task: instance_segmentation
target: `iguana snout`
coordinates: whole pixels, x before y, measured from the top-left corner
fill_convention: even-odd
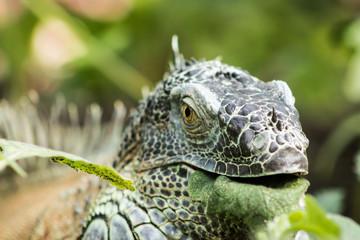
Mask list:
[[[226,173],[219,167],[217,172],[231,176],[248,176],[250,177],[286,173],[307,174],[308,166],[308,161],[306,155],[306,149],[308,145],[308,141],[301,129],[296,109],[280,99],[272,101],[268,98],[275,97],[272,89],[266,93],[266,84],[264,84],[263,96],[257,95],[246,97],[246,101],[241,100],[244,98],[241,93],[235,93],[231,96],[239,96],[233,100],[229,100],[225,97],[221,104],[218,115],[219,125],[221,130],[219,134],[219,140],[214,150],[221,154],[224,162],[231,168],[226,168]],[[238,171],[234,165],[238,165]]]

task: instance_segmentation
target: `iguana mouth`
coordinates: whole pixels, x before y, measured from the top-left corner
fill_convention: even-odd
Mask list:
[[[261,156],[256,157],[251,164],[236,164],[229,162],[223,164],[224,171],[216,167],[219,160],[209,157],[200,158],[198,157],[194,157],[178,156],[168,159],[167,165],[176,165],[180,162],[196,170],[204,171],[210,174],[213,174],[217,176],[225,176],[236,179],[243,179],[260,178],[269,176],[286,175],[290,175],[302,176],[308,174],[308,160],[305,153],[293,148],[288,147],[280,150],[263,161]],[[229,171],[230,166],[232,168],[237,168],[237,174],[233,174],[235,171]],[[153,166],[147,169],[155,167]]]
[[[208,156],[200,157],[194,154],[179,155],[166,159],[165,165],[163,161],[164,157],[160,156],[153,159],[153,162],[160,162],[160,166],[147,164],[144,161],[139,170],[142,171],[166,165],[168,166],[172,165],[176,165],[180,163],[184,164],[196,169],[216,174],[217,175],[224,175],[229,177],[250,178],[256,178],[266,176],[283,174],[286,175],[295,175],[299,176],[308,174],[308,160],[305,152],[291,147],[286,147],[280,149],[271,155],[267,153],[263,155],[255,156],[251,159],[251,162],[242,163],[240,162],[230,162],[215,156]],[[262,157],[266,154],[266,158]]]
[[[300,177],[299,175],[295,174],[277,174],[275,175],[270,175],[253,178],[255,177],[251,177],[244,178],[236,177],[229,177],[230,180],[234,182],[242,183],[246,184],[259,185],[266,187],[272,187],[277,185],[273,183],[277,183],[279,188],[281,188],[282,184],[284,184]]]

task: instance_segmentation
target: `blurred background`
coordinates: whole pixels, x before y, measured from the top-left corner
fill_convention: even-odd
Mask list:
[[[103,108],[105,121],[111,117],[114,101],[120,99],[129,109],[137,105],[143,86],[147,86],[151,89],[167,70],[171,59],[171,35],[178,34],[181,53],[187,58],[210,59],[221,56],[225,63],[246,69],[253,75],[265,81],[280,79],[287,82],[294,94],[304,130],[310,141],[308,152],[310,167],[308,178],[312,182],[309,190],[328,211],[340,213],[350,217],[360,223],[360,12],[360,0],[314,0],[272,1],[246,0],[237,1],[187,0],[0,0],[0,98],[14,104],[31,90],[35,90],[43,103],[51,104],[58,93],[62,93],[67,102],[75,102],[81,115],[89,104],[96,102]]]

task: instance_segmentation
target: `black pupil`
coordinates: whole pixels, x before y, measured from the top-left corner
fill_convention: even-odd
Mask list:
[[[185,109],[185,116],[188,117],[189,117],[191,112],[189,108],[187,106]]]

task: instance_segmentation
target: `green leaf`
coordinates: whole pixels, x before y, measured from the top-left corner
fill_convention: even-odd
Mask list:
[[[359,225],[351,219],[337,214],[327,214],[327,217],[332,220],[340,227],[341,231],[341,239],[344,240],[349,240],[358,239],[360,235],[360,225]]]
[[[289,215],[289,220],[291,225],[291,229],[295,231],[300,230],[304,230],[315,235],[320,239],[340,239],[340,229],[333,221],[326,217],[325,213],[312,197],[308,196],[305,198],[306,206],[306,211],[304,212],[296,211]]]
[[[225,215],[229,215],[241,220],[253,233],[260,227],[264,225],[266,221],[273,219],[274,217],[298,208],[298,204],[300,199],[303,195],[309,185],[307,180],[290,175],[288,176],[283,175],[249,179],[233,178],[231,179],[225,176],[219,176],[199,171],[192,174],[189,183],[189,194],[194,199],[203,202],[206,206],[206,213],[211,216]]]
[[[2,139],[0,139],[0,147],[2,150],[0,153],[0,164],[6,164],[10,165],[16,163],[15,161],[19,159],[31,157],[44,157],[49,158],[54,161],[67,165],[77,170],[81,170],[87,172],[87,173],[96,175],[108,181],[113,185],[121,189],[128,189],[134,191],[135,189],[131,180],[127,180],[123,178],[115,172],[115,170],[109,167],[92,163],[85,159],[75,155],[59,151],[49,149],[30,144]]]
[[[295,234],[300,230],[304,231],[310,235],[311,239],[327,240],[350,239],[348,238],[344,238],[345,235],[344,232],[349,230],[345,228],[341,230],[337,223],[337,222],[332,220],[332,218],[327,216],[326,214],[316,202],[315,199],[307,195],[305,198],[306,206],[306,210],[296,210],[290,213],[282,215],[267,223],[265,230],[257,233],[257,238],[261,240],[265,240],[286,239]],[[359,232],[359,228],[353,227],[355,233]],[[343,223],[344,227],[347,226]]]
[[[192,174],[189,182],[189,186],[188,190],[190,195],[192,199],[197,200],[202,202],[206,202],[208,199],[213,189],[213,186],[216,179],[211,175],[201,171],[198,171]]]

